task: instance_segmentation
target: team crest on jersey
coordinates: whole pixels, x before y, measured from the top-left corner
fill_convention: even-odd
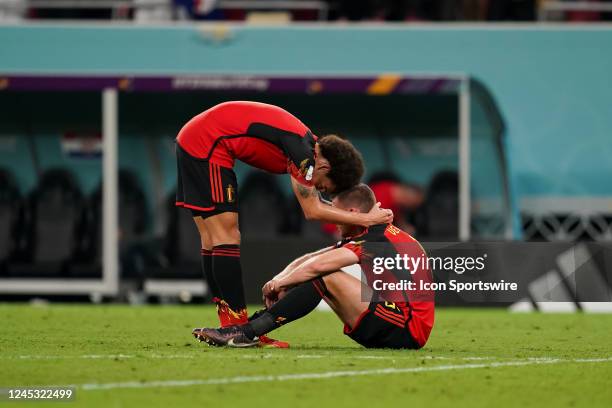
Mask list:
[[[227,196],[227,200],[229,203],[233,203],[235,200],[235,190],[232,184],[229,184],[226,190]]]
[[[314,168],[312,165],[308,165],[310,164],[310,160],[311,159],[307,158],[300,163],[300,167],[299,171],[302,176],[308,181],[312,179]]]

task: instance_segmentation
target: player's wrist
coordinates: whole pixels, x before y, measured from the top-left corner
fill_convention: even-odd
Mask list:
[[[359,225],[363,226],[364,227],[370,227],[372,224],[372,219],[369,214],[370,213],[359,213],[360,220]]]
[[[285,279],[283,278],[276,280],[273,280],[273,284],[275,292],[277,292],[277,293],[287,289],[288,287]]]

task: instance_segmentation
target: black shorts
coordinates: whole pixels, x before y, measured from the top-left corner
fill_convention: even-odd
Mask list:
[[[238,212],[238,186],[236,176],[233,169],[220,166],[208,160],[194,157],[181,148],[177,142],[176,147],[177,173],[178,179],[177,184],[176,205],[192,210],[193,214],[206,218],[224,212]]]
[[[410,333],[408,326],[408,322],[403,312],[392,303],[378,302],[371,302],[367,311],[362,314],[353,328],[345,326],[344,333],[352,339],[367,348],[419,349],[420,347]]]

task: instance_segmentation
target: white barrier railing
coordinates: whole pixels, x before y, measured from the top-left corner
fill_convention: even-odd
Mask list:
[[[577,1],[548,1],[542,3],[538,12],[538,17],[540,21],[546,21],[552,13],[564,13],[573,11],[592,12],[612,12],[612,3]]]

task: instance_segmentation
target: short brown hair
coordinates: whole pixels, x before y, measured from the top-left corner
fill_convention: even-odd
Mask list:
[[[335,199],[341,202],[345,207],[350,208],[350,207],[359,208],[360,212],[365,213],[369,212],[374,207],[376,200],[374,193],[369,186],[363,183],[357,185],[335,196]]]
[[[336,193],[341,192],[355,186],[360,182],[364,172],[364,167],[363,158],[360,152],[354,147],[352,143],[335,135],[327,135],[318,139],[321,154],[327,159],[331,167],[327,175],[334,184]]]

